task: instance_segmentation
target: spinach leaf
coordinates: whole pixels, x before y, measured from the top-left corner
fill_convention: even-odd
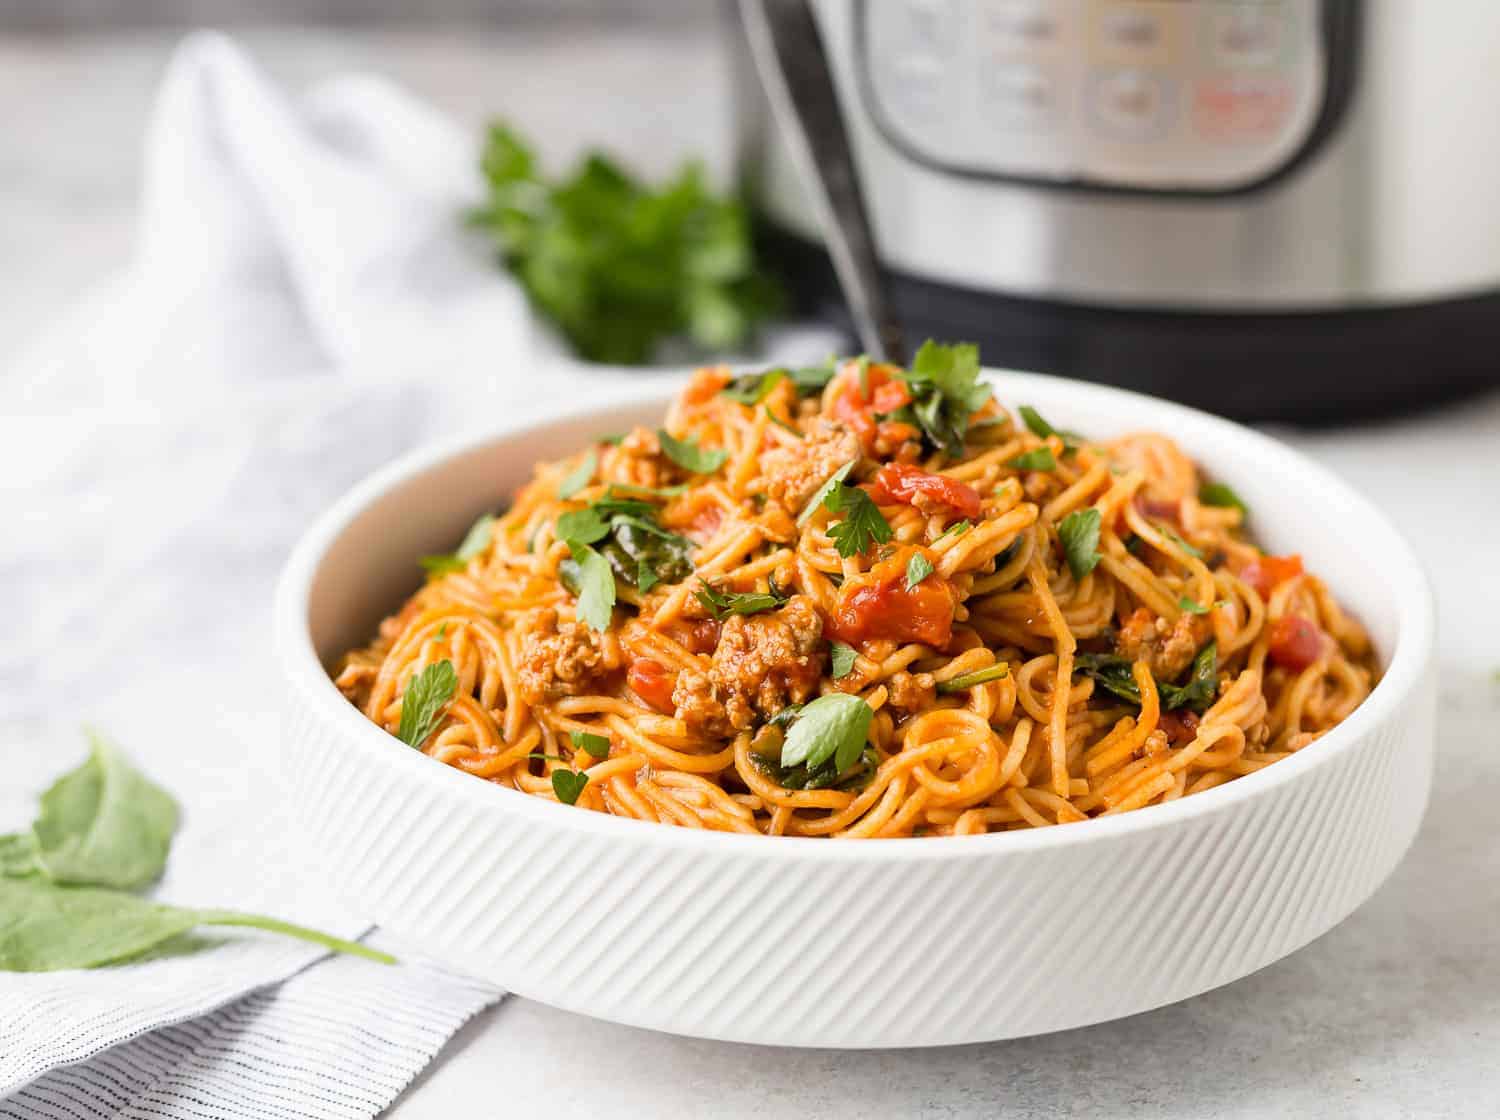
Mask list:
[[[700,587],[695,593],[695,597],[714,619],[722,620],[733,614],[748,615],[776,609],[785,604],[789,597],[778,589],[772,581],[767,592],[730,592],[722,591],[705,581],[700,581]]]
[[[634,585],[644,592],[659,582],[677,583],[689,576],[693,569],[691,557],[697,546],[689,539],[663,529],[652,520],[632,515],[617,515],[610,520],[611,539],[600,548],[616,575],[627,583]]]
[[[663,453],[677,465],[691,472],[701,474],[711,474],[718,470],[728,458],[728,451],[721,449],[705,450],[692,438],[678,440],[661,428],[657,434]]]
[[[936,687],[937,692],[947,694],[966,690],[981,684],[1004,678],[1010,673],[1008,663],[1001,661],[987,667],[938,683]]]
[[[231,911],[183,908],[156,903],[119,891],[92,887],[66,886],[35,878],[0,879],[0,971],[39,972],[97,967],[135,957],[199,926],[236,926],[280,933],[346,953],[389,964],[394,963],[393,957],[364,946],[272,918]]]
[[[1140,691],[1132,675],[1132,663],[1129,659],[1114,654],[1085,652],[1075,655],[1075,671],[1085,673],[1111,693],[1137,706],[1141,703]]]
[[[788,732],[782,747],[780,763],[785,769],[804,763],[810,773],[832,759],[839,773],[852,766],[864,748],[874,713],[862,698],[842,693],[833,693],[816,698],[804,706]]]
[[[397,736],[411,747],[419,749],[436,728],[448,703],[452,698],[458,683],[457,673],[451,661],[444,659],[427,666],[411,678],[403,695]]]
[[[857,659],[857,651],[851,646],[838,640],[831,643],[831,674],[834,679],[840,679],[846,676],[852,671]]]
[[[45,875],[57,882],[131,888],[153,883],[163,871],[178,818],[178,808],[172,797],[135,770],[118,750],[94,732],[88,732],[92,751],[86,763],[58,779],[40,798],[40,813],[32,827],[35,863]]]
[[[431,574],[441,574],[464,569],[469,561],[482,554],[491,545],[495,516],[487,514],[478,519],[470,528],[454,554],[433,555],[421,557],[418,563]]]
[[[596,472],[598,464],[598,455],[594,449],[590,449],[584,459],[560,482],[557,493],[560,499],[569,499],[587,486]]]
[[[1159,689],[1164,706],[1169,709],[1189,708],[1201,714],[1213,703],[1217,693],[1217,657],[1216,642],[1210,641],[1196,656],[1190,668],[1187,682],[1180,686],[1168,683],[1159,684]]]
[[[589,775],[571,770],[559,769],[552,772],[551,781],[556,796],[561,803],[574,806],[589,781]]]
[[[1098,546],[1101,524],[1101,515],[1098,509],[1090,508],[1069,513],[1057,527],[1066,560],[1075,578],[1080,581],[1096,567],[1100,559]]]
[[[747,406],[753,406],[760,403],[781,381],[787,379],[788,371],[783,368],[775,368],[762,373],[745,375],[734,379],[720,391],[720,395]]]

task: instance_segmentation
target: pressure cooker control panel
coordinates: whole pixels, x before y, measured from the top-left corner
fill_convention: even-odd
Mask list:
[[[1353,47],[1327,41],[1324,0],[858,0],[858,59],[862,93],[885,137],[923,162],[964,173],[1132,190],[1230,191],[1252,185],[1284,167],[1309,140],[1327,103],[1331,50]]]

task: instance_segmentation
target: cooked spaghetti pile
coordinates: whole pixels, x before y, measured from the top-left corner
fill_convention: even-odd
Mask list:
[[[685,826],[777,835],[868,837],[967,834],[1081,821],[1195,794],[1288,757],[1343,720],[1369,693],[1376,671],[1366,634],[1295,555],[1267,556],[1245,536],[1245,508],[1228,486],[1206,480],[1166,434],[1144,433],[1093,443],[1023,406],[1015,418],[993,400],[973,347],[926,344],[908,371],[860,360],[735,378],[725,369],[699,370],[672,405],[660,430],[640,428],[539,467],[505,513],[479,521],[454,555],[425,558],[428,582],[335,670],[338,686],[371,720],[437,760],[506,787],[608,813]]]

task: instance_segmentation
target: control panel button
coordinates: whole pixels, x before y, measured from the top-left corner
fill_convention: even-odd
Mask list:
[[[1193,116],[1196,132],[1205,138],[1220,141],[1238,142],[1259,141],[1279,134],[1292,111],[1295,101],[1294,90],[1284,79],[1234,76],[1206,80],[1199,83],[1194,93]]]
[[[1142,65],[1171,66],[1182,57],[1180,42],[1185,8],[1191,7],[1178,0],[1094,0],[1090,7],[1090,57],[1092,61],[1122,65]]]
[[[1275,65],[1281,58],[1286,39],[1286,13],[1279,3],[1249,3],[1241,1],[1216,4],[1210,22],[1211,49],[1216,63],[1225,68],[1262,68]]]
[[[1039,65],[1001,62],[987,66],[980,75],[981,111],[988,122],[1010,129],[1038,128],[1055,123],[1061,113],[1061,85],[1052,71]]]
[[[1096,72],[1090,79],[1088,101],[1091,120],[1099,132],[1119,139],[1142,140],[1157,136],[1166,129],[1175,115],[1174,84],[1167,75],[1149,70],[1131,68]]]
[[[980,32],[984,45],[992,55],[1034,54],[1054,51],[1064,40],[1063,16],[1057,5],[1041,0],[990,0],[980,8]]]

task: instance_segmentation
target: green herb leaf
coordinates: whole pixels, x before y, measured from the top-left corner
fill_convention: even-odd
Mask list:
[[[943,345],[928,339],[918,351],[909,370],[901,374],[912,396],[912,415],[930,446],[954,459],[962,456],[971,414],[986,403],[992,395],[992,387],[979,380],[980,367],[977,347],[972,344]]]
[[[1067,562],[1075,578],[1080,581],[1097,566],[1100,558],[1098,547],[1101,524],[1101,515],[1098,509],[1090,508],[1069,513],[1058,526],[1058,533]]]
[[[1164,708],[1172,709],[1187,707],[1202,714],[1211,705],[1217,694],[1217,657],[1216,642],[1210,641],[1196,656],[1190,668],[1188,680],[1181,686],[1163,682],[1158,686]]]
[[[589,781],[588,774],[558,768],[551,773],[551,782],[556,796],[561,803],[574,806]]]
[[[1014,469],[1026,471],[1046,472],[1055,471],[1057,464],[1051,448],[1043,446],[1023,453],[1009,460],[1006,465]]]
[[[776,609],[785,604],[789,597],[783,593],[771,582],[769,592],[743,592],[722,591],[705,581],[700,581],[700,588],[694,592],[697,600],[715,619],[722,620],[734,614],[748,615]]]
[[[780,710],[766,721],[766,726],[784,729],[789,726],[801,712],[803,705],[797,704],[792,704]]]
[[[423,556],[418,563],[431,574],[441,574],[464,569],[469,561],[482,554],[491,545],[495,516],[487,514],[477,519],[467,533],[454,554]]]
[[[617,446],[621,444],[625,438],[626,433],[620,432],[602,434],[596,437],[596,442],[607,444],[611,446]]]
[[[763,406],[763,410],[770,421],[779,427],[800,439],[805,438],[802,432],[794,426],[783,420],[772,411],[769,406]]]
[[[576,613],[592,629],[602,632],[609,627],[616,598],[614,575],[610,562],[590,546],[570,543],[570,559],[563,561],[558,568],[561,581],[575,594],[577,600]]]
[[[172,797],[134,769],[119,751],[97,734],[89,731],[91,754],[85,763],[57,780],[40,798],[40,813],[33,826],[35,864],[52,880],[62,883],[134,888],[154,882],[163,872],[179,812]]]
[[[583,545],[592,544],[604,538],[609,532],[608,524],[594,505],[581,510],[570,510],[558,516],[556,527],[557,537],[565,543]]]
[[[722,449],[706,450],[700,447],[696,440],[688,439],[679,440],[673,437],[662,428],[657,434],[664,454],[680,467],[692,472],[702,474],[711,474],[719,469],[728,458],[728,452]]]
[[[720,390],[720,394],[736,402],[749,406],[758,405],[782,381],[788,377],[788,371],[783,368],[775,368],[762,373],[745,375],[736,378]]]
[[[1238,509],[1243,515],[1248,512],[1247,507],[1234,490],[1227,484],[1216,482],[1202,484],[1198,496],[1200,503],[1207,506]]]
[[[41,972],[95,967],[133,958],[199,926],[209,925],[253,928],[295,937],[333,950],[391,964],[393,957],[361,945],[272,918],[229,911],[188,909],[156,903],[126,893],[101,888],[59,885],[36,878],[0,879],[0,971]]]
[[[1082,437],[1075,433],[1056,429],[1040,415],[1036,409],[1028,405],[1022,405],[1018,410],[1026,427],[1039,438],[1046,439],[1055,435],[1063,442],[1065,454],[1074,450],[1083,442]]]
[[[834,641],[831,645],[831,674],[834,679],[840,679],[846,676],[852,671],[857,659],[857,651],[851,646],[840,641]]]
[[[418,750],[437,727],[446,706],[452,698],[458,683],[457,673],[451,661],[445,658],[424,668],[411,679],[403,696],[397,737]]]
[[[818,507],[826,503],[847,477],[858,461],[852,460],[836,470],[818,489],[809,500],[797,520],[797,525],[802,526],[812,517]]]
[[[1211,608],[1209,606],[1203,605],[1190,598],[1185,596],[1179,597],[1177,605],[1183,611],[1198,615],[1207,614]]]
[[[42,869],[37,857],[36,840],[31,832],[0,835],[0,876],[21,877],[41,873]]]
[[[691,558],[697,547],[691,540],[663,529],[651,518],[617,513],[610,521],[610,539],[599,548],[617,577],[627,583],[634,583],[643,593],[659,582],[677,583],[686,578],[693,570]]]
[[[858,697],[842,693],[832,693],[817,698],[804,706],[786,736],[779,761],[784,768],[805,764],[809,772],[817,769],[832,758],[836,769],[841,772],[854,765],[865,746],[873,712],[865,701]]]
[[[820,392],[826,387],[836,374],[835,364],[830,362],[822,366],[794,368],[787,371],[800,396],[809,396]]]
[[[598,466],[598,455],[594,449],[590,449],[583,460],[559,483],[557,494],[560,499],[569,499],[587,486],[593,478]]]
[[[575,750],[586,752],[590,757],[601,761],[609,757],[610,741],[607,737],[593,733],[574,731],[570,731],[569,736],[571,743]]]
[[[1158,523],[1156,527],[1161,533],[1174,543],[1184,552],[1191,557],[1200,559],[1204,556],[1201,550],[1188,542],[1175,532],[1166,526]]]
[[[961,536],[972,528],[972,524],[969,520],[965,519],[947,527],[934,541],[934,545],[941,541],[950,537],[956,538]]]
[[[965,690],[987,682],[1004,678],[1009,675],[1008,663],[1001,661],[983,669],[974,671],[937,684],[936,689],[939,693],[949,694]]]
[[[912,555],[907,566],[905,579],[906,588],[909,592],[925,579],[932,574],[934,567],[924,554],[917,552]]]
[[[1141,701],[1140,692],[1132,674],[1132,663],[1126,658],[1113,654],[1084,652],[1075,655],[1075,672],[1083,672],[1113,694],[1139,707]]]
[[[649,498],[668,499],[682,495],[689,489],[688,483],[665,487],[648,487],[631,484],[613,483],[608,486],[604,499],[629,499]]]
[[[874,543],[886,543],[892,539],[893,531],[874,501],[864,489],[840,484],[823,500],[828,509],[844,514],[842,518],[828,527],[828,534],[840,555],[847,558],[863,553]]]
[[[738,197],[713,194],[700,167],[692,163],[657,187],[641,182],[600,153],[592,153],[564,177],[547,177],[528,144],[512,129],[498,123],[490,128],[481,163],[488,190],[487,198],[468,220],[492,239],[536,310],[556,325],[582,357],[594,361],[635,365],[649,360],[665,339],[685,335],[702,350],[721,352],[744,345],[757,325],[782,303],[778,286],[755,261],[748,215]]]

